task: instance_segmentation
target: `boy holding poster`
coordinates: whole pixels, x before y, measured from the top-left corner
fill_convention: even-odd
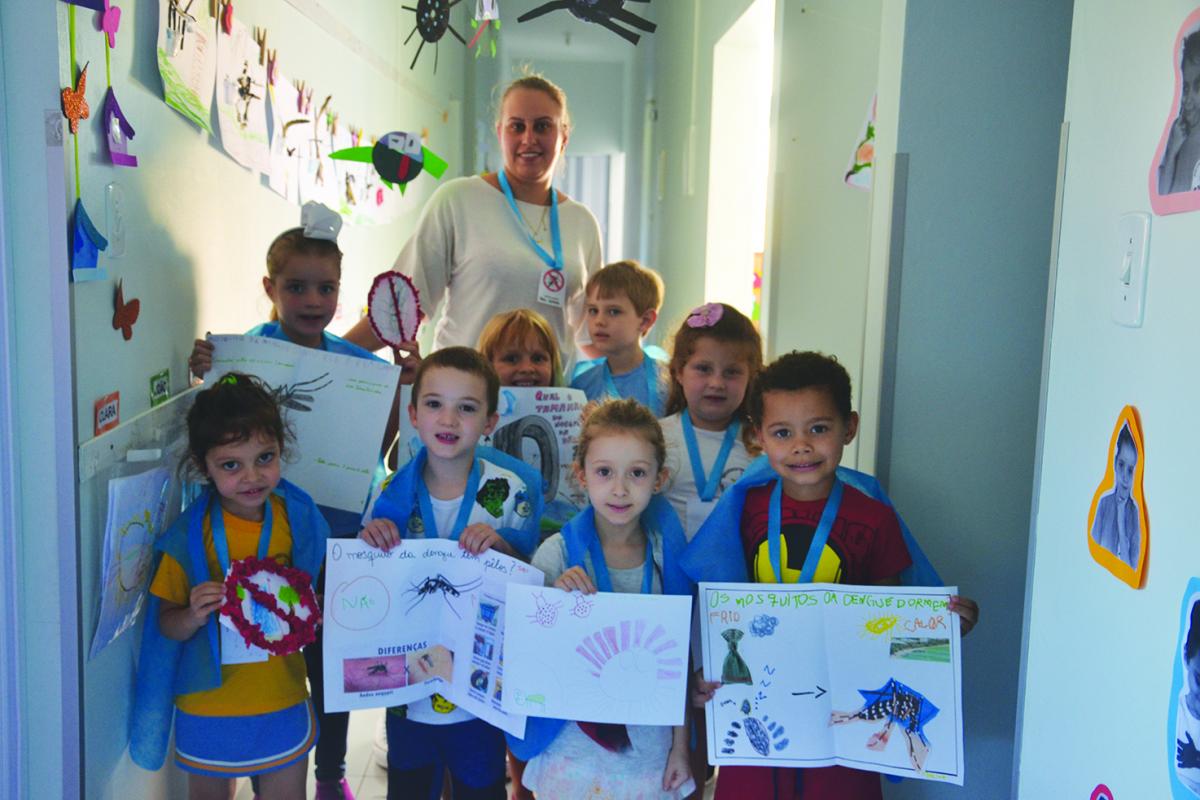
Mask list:
[[[462,346],[437,351],[421,362],[414,379],[409,415],[423,446],[410,463],[390,478],[369,513],[360,538],[379,548],[390,549],[406,538],[439,538],[457,540],[462,548],[476,554],[492,549],[527,558],[537,543],[542,502],[541,478],[532,468],[498,451],[478,446],[479,438],[490,433],[497,423],[499,380],[493,368],[478,352]],[[455,798],[504,798],[505,748],[502,732],[435,694],[431,699],[389,711],[387,718],[389,796],[427,797],[442,763],[450,767]]]
[[[869,477],[839,467],[844,447],[854,440],[859,416],[851,410],[850,376],[834,358],[811,352],[791,352],[762,370],[750,394],[748,409],[767,462],[749,466],[743,478],[726,492],[683,556],[683,567],[696,580],[739,581],[798,583],[817,582],[890,585],[915,582],[941,583],[889,504],[876,498],[879,488]],[[809,800],[848,797],[865,800],[882,797],[878,774],[838,766],[805,769],[723,766],[719,773],[716,799],[782,797]],[[961,615],[963,634],[973,625],[979,611],[972,600],[954,597],[949,608]],[[710,700],[720,684],[698,680],[697,703]],[[740,530],[738,540],[728,534]]]

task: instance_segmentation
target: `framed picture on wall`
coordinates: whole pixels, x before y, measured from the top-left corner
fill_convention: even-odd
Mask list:
[[[1178,31],[1171,54],[1175,78],[1171,104],[1149,174],[1149,193],[1153,212],[1161,215],[1200,210],[1200,7],[1184,20]]]

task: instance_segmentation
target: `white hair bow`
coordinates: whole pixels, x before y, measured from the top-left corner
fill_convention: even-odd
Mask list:
[[[343,222],[339,214],[321,203],[310,201],[302,205],[301,223],[306,238],[327,240],[335,242]]]

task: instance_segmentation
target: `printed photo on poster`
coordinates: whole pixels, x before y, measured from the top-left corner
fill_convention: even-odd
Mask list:
[[[1175,80],[1170,107],[1149,174],[1149,192],[1152,210],[1159,215],[1193,211],[1200,207],[1200,98],[1200,9],[1196,9],[1184,20],[1176,36],[1170,55]],[[1165,60],[1157,62],[1165,67]]]
[[[1145,451],[1137,409],[1127,405],[1119,416],[1109,443],[1105,474],[1093,497],[1088,516],[1088,547],[1094,559],[1121,580],[1136,589],[1141,587],[1149,539],[1148,517],[1143,490]]]

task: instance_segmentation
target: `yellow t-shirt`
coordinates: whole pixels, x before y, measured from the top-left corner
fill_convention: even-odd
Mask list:
[[[222,685],[215,689],[176,696],[176,707],[188,713],[201,716],[240,716],[268,713],[292,706],[307,698],[306,670],[302,653],[298,652],[281,657],[272,655],[267,661],[247,664],[225,665],[221,667]],[[181,605],[189,604],[191,584],[182,566],[170,555],[164,554],[149,591],[159,598]],[[224,518],[230,559],[235,560],[256,556],[262,523],[243,519],[226,512]],[[291,566],[292,538],[285,505],[281,497],[272,495],[273,523],[267,556],[286,566]],[[207,514],[202,525],[210,577],[217,582],[223,578],[213,542],[210,519]],[[203,628],[195,635],[205,635]]]

